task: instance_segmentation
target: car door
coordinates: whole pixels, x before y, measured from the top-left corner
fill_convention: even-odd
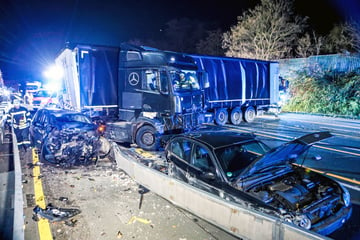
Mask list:
[[[224,191],[220,187],[225,183],[221,178],[217,169],[217,164],[215,163],[215,159],[211,151],[205,146],[201,144],[197,143],[193,143],[192,148],[190,160],[190,164],[188,170],[188,174],[191,180],[191,184],[198,188],[217,195],[222,196]]]
[[[190,161],[191,147],[192,143],[188,140],[183,138],[177,138],[171,142],[168,151],[169,154],[168,157],[170,161],[171,166],[169,170],[169,174],[174,177],[178,179],[182,180],[186,182],[189,182],[188,175],[188,170]]]
[[[43,139],[45,135],[45,124],[47,116],[46,111],[45,109],[41,109],[39,110],[38,110],[33,119],[31,129],[31,135],[34,146],[40,149],[40,147],[43,141]]]

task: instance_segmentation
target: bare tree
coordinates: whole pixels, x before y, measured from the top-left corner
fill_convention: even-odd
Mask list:
[[[319,55],[323,48],[324,42],[324,37],[322,36],[318,36],[320,37],[316,36],[316,34],[314,30],[313,32],[314,45],[315,51],[315,55]]]
[[[324,37],[320,36],[318,37],[314,31],[313,31],[311,36],[309,33],[305,33],[303,37],[299,38],[297,46],[295,50],[296,53],[298,57],[304,57],[302,58],[308,57],[312,55],[319,55],[323,47]]]
[[[334,25],[334,26],[326,38],[326,42],[325,47],[327,53],[331,53],[352,52],[360,52],[360,24],[357,22],[345,22],[347,23],[342,23]]]
[[[298,37],[303,31],[307,18],[305,17],[296,16],[293,12],[293,1],[283,0],[261,0],[261,4],[238,17],[238,21],[237,25],[231,27],[229,32],[224,33],[223,47],[227,50],[225,55],[229,56],[270,60],[282,58],[291,56],[295,43]]]
[[[296,50],[297,57],[298,56],[304,58],[310,56],[314,51],[311,39],[309,34],[307,32],[303,37],[299,39],[298,44]]]

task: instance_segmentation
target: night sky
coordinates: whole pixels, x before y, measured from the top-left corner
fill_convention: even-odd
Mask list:
[[[134,39],[156,39],[160,37],[161,31],[166,27],[166,23],[175,18],[187,18],[204,22],[210,26],[219,27],[226,31],[237,22],[237,16],[241,15],[246,9],[254,7],[261,0],[225,0],[221,1],[205,0],[160,1],[132,0],[8,0],[1,0],[0,7],[0,65],[4,78],[13,80],[37,77],[47,65],[53,63],[54,58],[65,45],[65,42],[89,43],[107,45],[116,45]],[[325,34],[331,29],[334,23],[350,18],[359,18],[360,12],[360,1],[356,0],[295,0],[295,10],[298,14],[310,17],[309,23],[317,32]]]

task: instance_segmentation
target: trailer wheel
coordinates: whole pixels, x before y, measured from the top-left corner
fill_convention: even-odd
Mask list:
[[[241,122],[243,117],[241,109],[238,107],[234,108],[233,108],[230,115],[230,122],[234,125],[239,125]]]
[[[250,106],[248,107],[247,107],[244,113],[244,120],[249,123],[253,122],[256,116],[256,112],[254,108],[255,107]]]
[[[158,149],[159,145],[159,140],[157,136],[155,128],[151,126],[147,125],[145,126],[144,126],[139,129],[138,130],[136,134],[136,142],[139,147],[145,150],[153,151]]]
[[[220,109],[216,109],[215,114],[215,122],[216,124],[221,126],[225,125],[228,119],[228,114],[227,109],[223,108],[218,108]]]

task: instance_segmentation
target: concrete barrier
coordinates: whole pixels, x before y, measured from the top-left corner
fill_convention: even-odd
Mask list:
[[[23,240],[24,238],[24,214],[23,207],[24,205],[22,187],[22,175],[20,159],[16,136],[14,132],[12,128],[12,134],[13,154],[15,178],[15,186],[13,203],[14,209],[13,233],[13,240]]]
[[[237,237],[244,239],[280,239],[330,239],[313,232],[305,230],[296,226],[282,221],[275,217],[252,208],[250,203],[241,205],[234,202],[227,201],[215,195],[193,187],[181,181],[174,179],[163,173],[148,167],[136,161],[134,157],[121,152],[117,145],[114,143],[115,157],[118,167],[123,170],[138,183],[144,186],[160,196],[168,200],[174,204],[200,217]]]

